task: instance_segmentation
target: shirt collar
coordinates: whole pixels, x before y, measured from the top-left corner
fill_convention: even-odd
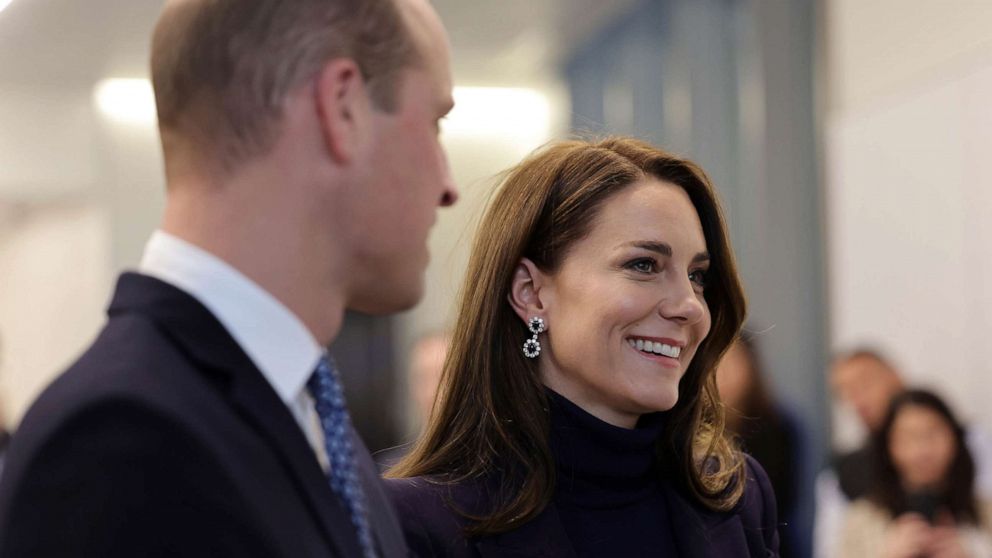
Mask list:
[[[185,291],[201,302],[221,323],[254,363],[284,402],[289,405],[297,398],[325,351],[298,317],[268,292],[229,264],[201,248],[158,229],[154,232],[146,247],[140,267],[140,272],[171,284]]]

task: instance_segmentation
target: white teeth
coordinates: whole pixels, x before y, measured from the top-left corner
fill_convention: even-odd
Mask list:
[[[628,343],[634,348],[641,351],[649,352],[673,358],[678,358],[681,353],[681,348],[679,347],[641,339],[628,339]]]

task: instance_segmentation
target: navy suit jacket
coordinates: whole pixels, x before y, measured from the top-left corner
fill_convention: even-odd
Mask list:
[[[207,557],[350,557],[362,555],[348,514],[333,494],[313,452],[288,408],[216,318],[194,298],[169,284],[139,274],[123,274],[109,310],[109,321],[90,349],[42,394],[26,415],[10,447],[0,487],[0,557],[156,557],[160,556]],[[355,435],[361,480],[366,488],[374,536],[384,558],[407,556],[401,529],[365,447]]]
[[[572,558],[576,556],[553,502],[532,520],[514,531],[472,540],[466,539],[462,531],[467,521],[451,510],[451,504],[468,511],[486,509],[486,501],[478,484],[441,485],[419,477],[408,479],[387,479],[387,490],[397,507],[408,542],[415,556],[430,557],[471,558]],[[666,483],[663,489],[670,512],[673,534],[681,558],[777,557],[779,548],[774,493],[766,474],[757,462],[747,456],[747,483],[743,498],[732,511],[720,513],[708,510],[684,497],[673,485]]]

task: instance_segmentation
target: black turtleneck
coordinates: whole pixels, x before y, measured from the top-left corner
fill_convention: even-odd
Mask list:
[[[665,487],[660,478],[654,444],[663,429],[667,413],[656,413],[642,416],[635,429],[625,429],[608,424],[588,413],[559,394],[548,389],[551,418],[551,448],[557,464],[557,482],[554,500],[566,532],[578,557],[626,557],[673,556],[677,554],[664,493]]]

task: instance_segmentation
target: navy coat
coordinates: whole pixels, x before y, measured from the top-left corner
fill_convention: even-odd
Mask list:
[[[348,514],[333,494],[311,448],[288,408],[216,318],[192,296],[162,281],[138,274],[123,274],[109,310],[109,321],[90,349],[40,396],[23,420],[10,446],[0,486],[0,557],[42,556],[47,557],[350,557],[362,555]],[[400,527],[365,447],[355,435],[360,477],[367,491],[374,535],[385,558],[407,556]]]
[[[486,504],[477,485],[440,485],[419,477],[407,479],[387,479],[387,491],[395,503],[409,544],[415,556],[459,558],[567,558],[576,556],[553,503],[528,523],[510,532],[468,541],[461,532],[467,521],[450,509],[449,502],[464,510],[482,510]],[[774,492],[766,474],[757,462],[747,456],[747,485],[742,499],[732,511],[723,513],[710,511],[684,497],[673,485],[666,483],[663,488],[672,521],[672,529],[680,558],[777,557],[779,548]]]

